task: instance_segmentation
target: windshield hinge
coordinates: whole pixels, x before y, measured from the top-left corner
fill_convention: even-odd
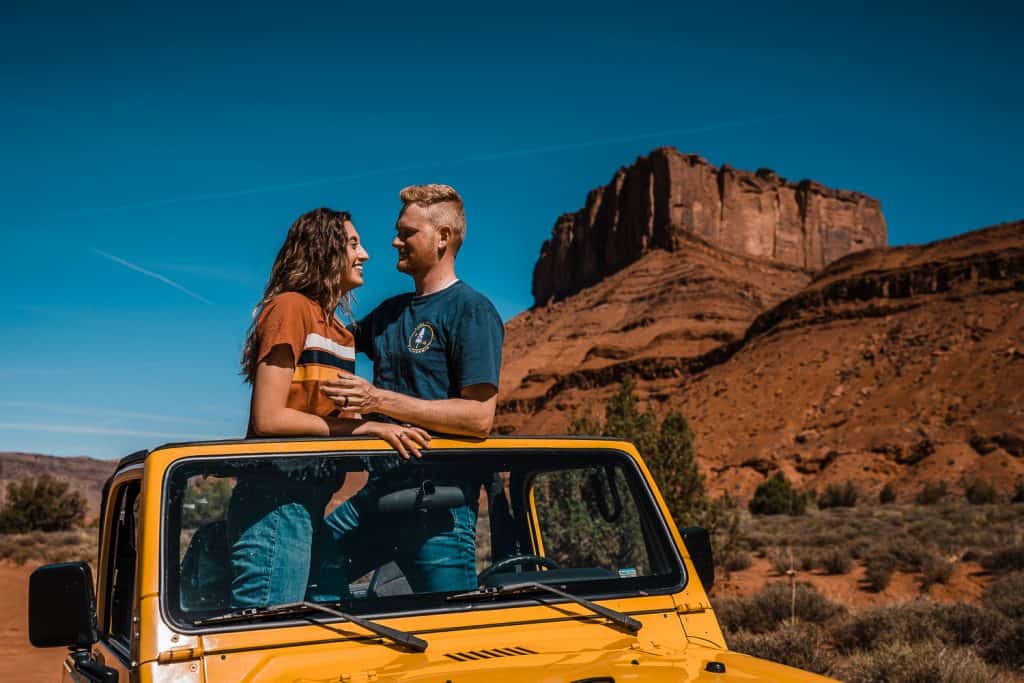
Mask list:
[[[677,604],[676,609],[677,613],[682,614],[700,613],[710,609],[710,605],[700,601],[693,603],[686,602],[688,603]]]
[[[203,657],[205,653],[201,646],[184,648],[178,648],[160,652],[157,657],[158,664],[164,664],[194,660]]]
[[[379,680],[378,679],[377,671],[371,670],[369,671],[365,671],[342,674],[340,680],[344,683],[368,683]]]

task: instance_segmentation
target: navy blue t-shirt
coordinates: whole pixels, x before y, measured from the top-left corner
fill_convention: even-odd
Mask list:
[[[504,328],[496,309],[486,297],[460,280],[441,291],[421,296],[408,293],[387,299],[365,317],[349,327],[355,338],[356,351],[366,354],[374,363],[373,384],[378,387],[426,400],[458,398],[463,387],[478,384],[490,384],[498,388]]]

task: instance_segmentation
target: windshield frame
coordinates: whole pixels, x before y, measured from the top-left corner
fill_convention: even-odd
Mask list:
[[[477,455],[492,458],[506,457],[514,459],[555,453],[584,459],[588,453],[611,457],[622,463],[638,486],[633,493],[641,513],[653,522],[652,532],[660,535],[667,562],[673,565],[673,572],[642,578],[669,577],[664,586],[640,587],[637,579],[578,580],[568,582],[571,591],[592,601],[678,594],[688,586],[690,576],[665,515],[637,458],[623,449],[611,447],[568,447],[552,445],[548,446],[477,448],[442,447],[424,452],[424,459]],[[189,455],[176,460],[166,467],[161,483],[159,558],[159,609],[164,622],[177,632],[192,634],[258,630],[310,624],[308,618],[287,618],[249,623],[196,626],[169,598],[179,599],[180,562],[171,562],[171,535],[180,538],[180,514],[175,520],[170,513],[172,479],[180,469],[217,461],[254,459],[327,457],[346,459],[358,459],[396,456],[393,450],[324,450]],[[446,596],[460,591],[436,594],[438,603],[420,608],[356,611],[357,616],[374,620],[464,612],[477,612],[536,605],[535,597],[518,595],[483,603],[446,601]],[[594,590],[586,587],[611,581],[628,590]],[[180,554],[180,544],[175,544],[174,550]]]

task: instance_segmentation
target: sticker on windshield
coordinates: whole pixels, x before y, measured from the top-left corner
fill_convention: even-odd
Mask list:
[[[626,568],[622,568],[618,570],[618,575],[622,578],[633,578],[637,577],[638,573],[636,569],[637,568],[630,567]]]

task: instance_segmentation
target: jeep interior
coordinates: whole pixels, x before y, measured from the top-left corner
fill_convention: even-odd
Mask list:
[[[163,501],[162,610],[182,630],[237,629],[249,617],[261,623],[285,620],[294,612],[267,604],[241,611],[232,602],[232,525],[239,526],[229,513],[236,486],[248,477],[291,487],[337,485],[324,513],[353,498],[371,482],[373,494],[358,499],[371,502],[377,540],[419,529],[449,531],[455,528],[454,510],[476,509],[475,536],[463,540],[475,547],[475,582],[416,592],[394,557],[355,576],[347,575],[336,595],[310,597],[330,593],[319,581],[337,567],[363,566],[357,546],[343,553],[327,542],[325,552],[314,552],[314,538],[298,539],[310,545],[310,568],[306,599],[350,615],[388,615],[398,613],[483,609],[523,601],[536,602],[536,595],[563,592],[588,599],[675,592],[684,582],[682,563],[645,480],[632,459],[616,450],[549,449],[507,451],[502,449],[426,450],[422,459],[401,461],[393,452],[193,457],[176,462],[166,473]]]

